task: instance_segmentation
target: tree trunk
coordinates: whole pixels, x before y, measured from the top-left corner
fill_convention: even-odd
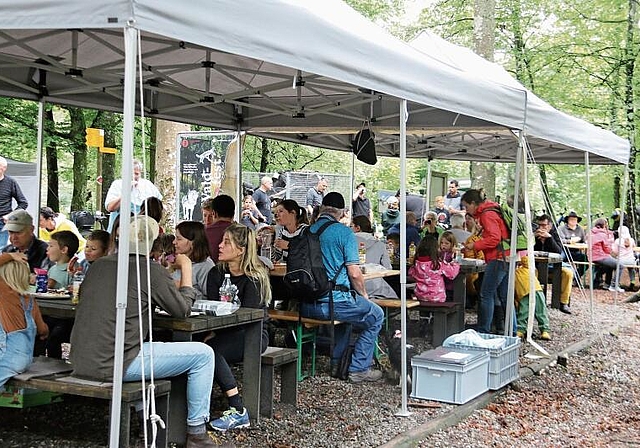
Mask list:
[[[269,165],[269,143],[267,138],[261,138],[261,149],[260,168],[259,172],[264,174],[267,170]]]
[[[96,210],[105,211],[104,207],[104,203],[108,189],[115,177],[115,167],[117,154],[97,154],[99,162],[96,168],[95,179],[90,172],[89,178],[95,180],[96,189]],[[104,146],[110,148],[118,148],[116,138],[121,131],[121,115],[110,112],[103,111],[97,115],[91,127],[99,128],[104,130]],[[97,183],[101,175],[102,183]]]
[[[67,107],[70,118],[70,125],[69,138],[71,147],[73,151],[73,190],[71,204],[71,211],[85,210],[88,198],[87,183],[87,165],[86,126],[84,114],[82,109],[74,107]]]
[[[495,41],[495,0],[474,0],[474,40],[475,52],[489,61],[493,61]],[[494,199],[496,194],[496,185],[495,180],[496,174],[495,163],[491,162],[470,162],[470,176],[473,188],[484,189],[487,198]]]
[[[57,147],[54,139],[48,139],[48,142],[45,148],[45,152],[47,171],[47,192],[45,204],[50,207],[55,211],[58,212],[60,207],[59,194],[59,170],[57,152]],[[53,129],[55,125],[53,115],[52,107],[47,107],[45,113],[45,118],[44,123],[45,129]]]
[[[626,111],[626,125],[627,135],[631,145],[630,151],[627,213],[635,213],[636,205],[636,185],[635,180],[637,152],[635,145],[635,138],[636,128],[635,123],[634,90],[633,86],[634,82],[634,76],[635,60],[637,56],[637,49],[635,45],[635,30],[638,22],[637,15],[637,0],[629,0],[629,9],[627,21],[627,30],[625,54],[625,72],[626,78],[624,99]],[[635,222],[635,219],[628,221]]]
[[[163,195],[164,215],[163,221],[161,225],[168,229],[175,227],[176,205],[176,192],[175,188],[176,184],[176,168],[179,162],[177,158],[176,137],[178,133],[191,131],[190,125],[162,120],[156,120],[156,138],[155,142],[156,152],[155,166],[156,166],[155,184]]]

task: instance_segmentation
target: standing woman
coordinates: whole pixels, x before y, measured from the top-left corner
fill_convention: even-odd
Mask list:
[[[268,271],[258,257],[257,250],[256,235],[254,231],[241,224],[233,223],[226,229],[219,247],[219,262],[209,273],[207,284],[207,295],[210,300],[219,300],[219,289],[225,278],[225,274],[230,274],[231,281],[238,289],[238,296],[242,307],[263,309],[266,323],[267,317],[267,307],[271,300],[271,291]],[[212,428],[219,431],[249,426],[249,416],[238,391],[236,381],[229,365],[243,361],[244,329],[232,329],[216,331],[215,336],[205,342],[214,349],[215,361],[214,383],[218,384],[228,398],[230,409],[224,412],[223,416],[211,422]],[[266,325],[263,324],[261,352],[267,349],[269,339]]]
[[[183,221],[176,226],[175,238],[173,243],[176,254],[184,254],[192,261],[192,277],[193,287],[196,291],[196,300],[200,300],[207,299],[207,277],[214,264],[210,257],[209,249],[203,223],[195,221]],[[174,273],[174,279],[179,281],[179,274]]]
[[[286,262],[288,251],[289,241],[294,237],[300,234],[301,231],[309,225],[306,210],[298,204],[295,200],[289,199],[285,199],[278,204],[276,208],[276,221],[277,225],[274,246],[276,253],[276,258]]]
[[[8,253],[0,255],[0,391],[8,379],[26,370],[32,361],[36,333],[42,339],[46,339],[48,335],[48,328],[43,320],[36,302],[34,298],[28,296],[30,271],[24,254],[18,253]]]

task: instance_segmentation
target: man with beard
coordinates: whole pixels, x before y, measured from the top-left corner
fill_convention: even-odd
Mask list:
[[[399,201],[397,197],[393,196],[389,196],[389,197],[386,201],[387,209],[382,213],[381,220],[385,237],[387,234],[389,229],[395,224],[400,222]]]

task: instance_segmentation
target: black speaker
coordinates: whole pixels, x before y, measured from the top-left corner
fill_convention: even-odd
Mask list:
[[[356,133],[352,145],[352,149],[358,160],[359,160],[367,164],[374,165],[377,163],[377,157],[375,147],[375,134],[369,129],[366,128]]]

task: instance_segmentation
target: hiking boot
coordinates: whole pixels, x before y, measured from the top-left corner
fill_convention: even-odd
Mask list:
[[[560,311],[563,313],[568,314],[572,314],[571,309],[570,311],[569,305],[565,304],[561,304],[559,310]]]
[[[209,436],[207,432],[199,434],[187,434],[186,443],[185,448],[218,448],[218,446]]]
[[[521,339],[525,339],[525,333],[521,331],[517,331],[516,336]]]
[[[540,335],[540,339],[546,341],[552,340],[551,339],[551,337],[548,331],[542,331]]]
[[[212,429],[223,432],[230,429],[241,428],[245,428],[250,426],[249,416],[245,407],[242,413],[238,412],[235,407],[232,407],[223,413],[223,416],[209,423]]]
[[[378,370],[370,369],[369,370],[360,372],[349,372],[349,381],[353,383],[368,382],[374,382],[380,380],[382,377],[382,372]]]

